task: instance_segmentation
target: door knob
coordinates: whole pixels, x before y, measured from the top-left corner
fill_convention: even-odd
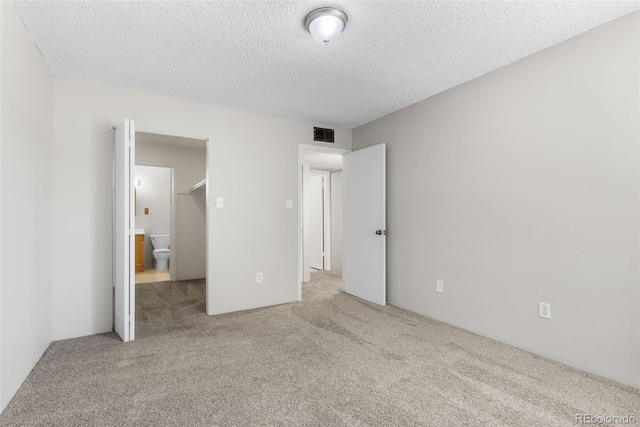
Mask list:
[[[386,235],[386,230],[382,230],[378,229],[380,230],[376,230],[375,233],[377,235]]]

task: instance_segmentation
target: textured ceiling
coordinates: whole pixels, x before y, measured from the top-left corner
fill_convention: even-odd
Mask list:
[[[345,128],[353,128],[448,89],[640,8],[639,1],[443,1],[381,1],[377,2],[345,1],[336,2],[300,1],[101,2],[95,1],[65,2],[14,1],[15,6],[54,74],[63,77],[238,108]],[[335,5],[349,14],[349,24],[338,41],[326,46],[313,40],[303,26],[305,15],[316,7]]]

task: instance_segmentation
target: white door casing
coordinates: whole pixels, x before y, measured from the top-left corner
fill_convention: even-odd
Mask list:
[[[115,129],[114,156],[114,219],[115,227],[114,250],[114,274],[115,302],[114,327],[117,334],[126,342],[134,339],[135,292],[135,269],[134,265],[135,235],[134,188],[133,184],[135,167],[135,125],[134,121],[126,119]]]
[[[370,147],[344,155],[343,174],[343,287],[345,292],[380,305],[386,305],[386,226],[385,143]]]

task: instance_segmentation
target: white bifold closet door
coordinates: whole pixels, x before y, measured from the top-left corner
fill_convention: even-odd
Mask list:
[[[115,130],[114,147],[114,228],[115,232],[114,241],[114,266],[115,312],[114,327],[116,332],[125,342],[133,340],[135,335],[135,268],[134,264],[135,238],[134,187],[133,185],[135,162],[135,126],[134,121],[125,119]]]

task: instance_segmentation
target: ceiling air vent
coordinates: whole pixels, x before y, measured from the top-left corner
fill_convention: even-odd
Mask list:
[[[330,129],[324,128],[314,127],[314,141],[327,142],[333,143],[335,142],[334,137],[334,129]]]

